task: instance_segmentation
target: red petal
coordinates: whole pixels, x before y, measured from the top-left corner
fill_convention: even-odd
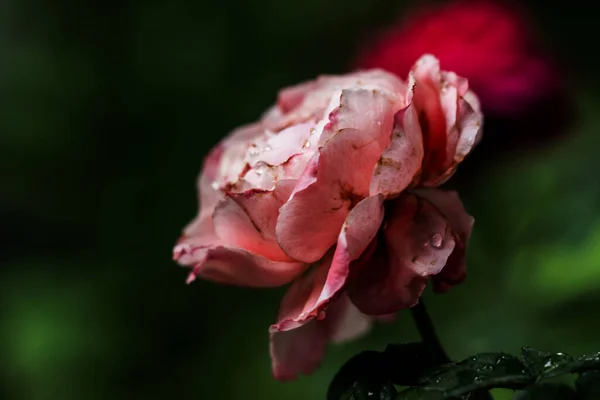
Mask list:
[[[304,325],[296,329],[284,332],[278,331],[270,331],[270,353],[272,361],[272,371],[275,378],[281,381],[294,380],[299,373],[307,374],[311,373],[319,364],[324,355],[327,343],[327,333],[320,321],[314,319]]]
[[[435,292],[444,292],[450,289],[451,287],[460,283],[466,278],[466,249],[471,233],[474,221],[473,217],[467,214],[457,193],[453,191],[449,192],[437,190],[420,190],[415,193],[433,204],[448,220],[455,237],[456,245],[445,266],[441,273],[433,277],[433,287]]]
[[[413,195],[406,195],[392,202],[386,214],[387,225],[378,241],[378,245],[371,259],[370,266],[362,269],[349,285],[349,294],[351,299],[363,313],[373,315],[389,314],[406,307],[410,307],[416,304],[427,282],[429,276],[439,274],[455,246],[455,241],[446,219],[428,202]]]

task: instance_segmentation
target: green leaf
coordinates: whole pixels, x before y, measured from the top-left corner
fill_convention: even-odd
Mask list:
[[[544,370],[544,365],[552,358],[552,353],[540,351],[527,346],[521,348],[522,359],[524,364],[528,369],[532,375],[538,376],[542,374]]]
[[[399,393],[395,400],[446,400],[451,398],[445,396],[444,392],[442,390],[431,388],[413,388],[407,389]]]
[[[463,396],[478,389],[499,388],[518,389],[526,386],[535,380],[523,363],[516,357],[503,353],[483,353],[454,364],[450,364],[439,369],[424,379],[422,383],[425,386],[443,390],[447,398]]]
[[[574,390],[565,384],[557,383],[540,383],[542,384],[537,384],[515,395],[514,400],[574,400],[577,398]]]
[[[581,374],[577,380],[575,384],[579,400],[595,400],[600,399],[600,371],[589,371]]]
[[[558,352],[554,357],[549,360],[545,365],[545,369],[542,376],[544,378],[550,378],[570,373],[579,373],[587,371],[600,369],[600,353],[585,354],[575,358]]]
[[[343,400],[394,400],[397,393],[395,387],[391,383],[387,383],[374,387],[371,382],[357,381],[338,399]]]

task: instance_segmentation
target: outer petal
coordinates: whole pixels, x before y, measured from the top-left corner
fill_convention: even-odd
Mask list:
[[[219,164],[219,169],[217,175],[219,180],[215,182],[215,187],[225,189],[231,184],[236,182],[242,175],[246,167],[246,156],[253,141],[265,133],[265,127],[261,122],[240,127],[233,131],[221,144],[223,151]]]
[[[297,185],[289,201],[282,207],[277,226],[277,236],[281,247],[292,258],[307,262],[313,262],[321,258],[326,251],[334,244],[340,228],[353,205],[361,199],[368,196],[371,177],[375,166],[383,151],[389,143],[395,109],[398,105],[394,103],[380,91],[359,90],[344,91],[340,108],[336,113],[329,129],[334,133],[312,158]],[[364,110],[369,110],[366,116]]]
[[[359,258],[373,240],[381,224],[383,217],[382,196],[374,196],[361,201],[350,213],[340,233],[335,252],[330,251],[326,256],[322,258],[314,269],[291,286],[282,303],[278,322],[270,329],[281,331],[290,330],[302,325],[311,319],[320,316],[329,302],[338,296],[345,284],[349,274],[351,263]]]
[[[272,361],[272,371],[274,376],[277,380],[284,381],[295,379],[298,374],[309,374],[318,366],[324,355],[328,341],[326,328],[315,319],[313,319],[302,326],[289,331],[270,331],[270,353]]]
[[[371,328],[372,318],[360,312],[350,301],[347,296],[342,295],[339,299],[332,303],[327,311],[327,315],[322,314],[319,318],[312,318],[302,325],[290,330],[282,331],[271,328],[270,335],[270,350],[273,374],[277,380],[294,380],[298,374],[309,374],[319,365],[324,355],[328,341],[339,343],[355,339],[365,334]]]
[[[278,261],[292,261],[279,247],[273,236],[269,237],[268,233],[262,231],[262,227],[256,223],[240,205],[232,197],[228,197],[218,205],[213,215],[215,234],[219,237],[221,241],[229,246],[246,250],[263,256],[271,260]],[[256,197],[258,196],[273,197],[272,192],[266,192],[252,191],[246,195]],[[268,209],[268,214],[264,216],[265,220],[259,222],[268,228],[269,219],[273,218],[272,212],[276,212],[277,208],[272,211]]]
[[[388,148],[384,151],[376,165],[370,185],[370,194],[380,193],[388,197],[396,195],[400,193],[419,177],[424,153],[422,135],[415,107],[411,105],[396,114],[394,127],[391,142]]]
[[[423,133],[425,152],[423,163],[423,185],[432,187],[439,185],[448,179],[454,172],[457,166],[472,149],[477,142],[483,121],[483,117],[479,109],[479,103],[475,95],[468,91],[468,84],[466,79],[460,78],[454,73],[441,71],[439,61],[431,55],[425,55],[418,60],[412,71],[416,80],[414,101],[419,113],[419,117]]]
[[[258,287],[273,287],[282,285],[289,282],[306,270],[306,264],[291,262],[276,262],[239,248],[229,247],[215,243],[203,242],[203,245],[193,245],[188,243],[185,238],[174,249],[174,259],[183,265],[194,267],[188,279],[188,283],[192,281],[198,276],[221,283],[243,286]]]
[[[362,269],[349,285],[349,296],[362,312],[372,315],[389,314],[406,307],[410,307],[416,304],[427,282],[429,276],[439,274],[455,246],[455,241],[447,221],[436,208],[426,201],[413,195],[406,195],[396,200],[391,204],[386,217],[387,225],[380,236],[370,267]]]
[[[433,287],[435,292],[444,292],[450,289],[451,287],[460,283],[466,278],[466,249],[471,233],[474,221],[473,217],[467,214],[457,193],[453,191],[450,192],[437,190],[419,190],[415,192],[421,197],[429,201],[447,218],[455,238],[456,245],[445,266],[441,273],[433,277]]]

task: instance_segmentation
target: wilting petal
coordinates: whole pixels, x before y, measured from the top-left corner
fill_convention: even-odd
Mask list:
[[[278,246],[275,235],[275,225],[279,207],[284,203],[291,192],[291,185],[283,184],[270,191],[252,190],[240,194],[234,193],[229,194],[216,208],[212,218],[216,236],[230,247],[235,247],[256,253],[274,261],[292,261]]]
[[[274,135],[270,136],[265,142],[262,148],[248,154],[247,160],[250,166],[253,166],[260,162],[273,166],[282,164],[294,156],[303,152],[307,141],[310,136],[311,130],[315,127],[315,123],[304,123],[291,126]]]
[[[294,379],[298,374],[309,374],[317,367],[324,355],[328,342],[339,343],[355,339],[363,335],[369,331],[373,318],[362,313],[351,303],[347,296],[342,295],[327,308],[326,315],[322,314],[319,318],[312,318],[302,325],[290,330],[280,331],[273,327],[270,331],[270,351],[272,362],[272,368],[275,378],[282,381]]]
[[[363,268],[349,284],[349,297],[362,312],[371,315],[389,314],[406,307],[410,307],[416,304],[427,282],[429,276],[439,274],[455,246],[455,241],[446,218],[428,202],[413,195],[406,195],[393,202],[387,210],[385,221],[387,225],[378,239],[378,245],[372,257],[370,266]]]
[[[224,148],[219,165],[218,178],[217,183],[219,188],[225,188],[234,183],[240,178],[247,166],[246,156],[253,141],[258,137],[264,133],[265,129],[264,125],[260,123],[256,123],[243,126],[233,131],[221,144]]]
[[[349,274],[351,263],[359,258],[373,240],[381,224],[383,217],[382,196],[374,196],[361,201],[350,213],[341,230],[335,251],[331,251],[317,263],[315,267],[303,277],[292,284],[282,302],[278,322],[271,328],[275,330],[286,330],[293,329],[322,314],[330,301],[339,295],[345,284]]]
[[[443,270],[432,279],[434,291],[439,292],[445,292],[453,286],[462,282],[466,277],[466,250],[474,222],[474,218],[467,214],[457,193],[452,191],[451,192],[438,190],[417,190],[416,194],[432,203],[447,219],[454,234],[456,245]]]
[[[412,71],[416,81],[414,99],[414,103],[418,111],[423,135],[425,152],[423,162],[422,184],[431,187],[438,186],[447,180],[454,172],[457,166],[472,149],[477,142],[483,121],[483,117],[479,109],[479,103],[475,95],[468,91],[468,83],[466,79],[458,77],[455,73],[441,71],[439,61],[431,55],[425,55],[418,60]]]
[[[272,361],[272,368],[273,376],[278,380],[283,381],[295,379],[298,374],[309,374],[318,366],[322,359],[327,345],[327,332],[324,326],[318,320],[314,319],[301,326],[293,330],[285,331],[279,331],[275,330],[270,332],[270,353]]]
[[[384,151],[376,165],[370,185],[370,194],[381,193],[387,197],[399,194],[418,178],[420,172],[424,154],[422,134],[414,105],[410,106],[396,114],[394,127],[391,142],[388,148]]]
[[[184,238],[175,246],[173,258],[182,265],[194,267],[187,282],[193,281],[198,276],[207,279],[226,284],[255,287],[273,287],[282,285],[289,282],[305,271],[307,265],[301,263],[272,261],[261,256],[238,248],[229,247],[215,243],[204,243],[204,245],[192,245]]]
[[[292,258],[307,262],[315,262],[334,244],[340,229],[351,207],[359,200],[369,195],[369,185],[374,168],[380,156],[389,143],[395,104],[379,91],[354,90],[343,92],[342,105],[333,117],[332,126],[344,126],[342,130],[338,131],[326,141],[321,149],[314,155],[300,179],[289,201],[282,207],[277,226],[277,236],[281,247]],[[369,118],[371,124],[367,124],[361,118]],[[371,110],[365,113],[360,114],[360,110]],[[356,126],[362,129],[355,129],[350,126]]]

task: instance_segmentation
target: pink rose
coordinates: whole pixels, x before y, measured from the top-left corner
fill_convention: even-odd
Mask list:
[[[428,189],[447,180],[478,140],[482,119],[477,99],[468,89],[467,81],[450,72],[441,71],[437,59],[427,55],[419,58],[406,82],[387,72],[374,70],[339,76],[326,76],[280,91],[277,103],[258,122],[235,130],[209,153],[198,181],[200,212],[174,248],[174,260],[193,269],[187,281],[200,277],[228,284],[259,287],[271,287],[293,282],[282,302],[278,320],[270,329],[273,372],[277,379],[292,379],[299,373],[310,373],[322,359],[327,342],[352,339],[369,328],[372,316],[384,316],[417,303],[430,275],[436,289],[443,291],[465,279],[465,251],[473,220],[463,209],[457,194]]]

